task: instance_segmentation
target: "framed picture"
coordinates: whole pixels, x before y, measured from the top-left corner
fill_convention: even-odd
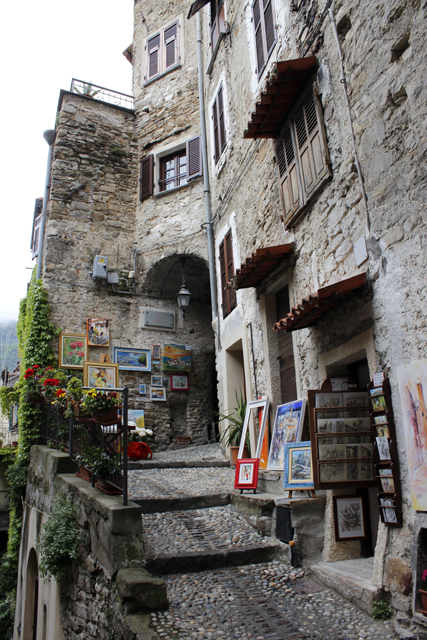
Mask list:
[[[234,489],[251,489],[255,491],[257,487],[259,466],[259,458],[252,458],[250,459],[238,459],[236,463],[235,482]]]
[[[134,426],[140,428],[144,428],[145,426],[144,410],[139,410],[129,409],[128,412],[128,426]]]
[[[109,363],[100,363],[84,361],[83,378],[83,385],[88,387],[111,388],[115,388],[118,386],[119,374],[118,365]]]
[[[393,477],[393,473],[391,468],[381,468],[377,471],[379,472],[379,476],[384,477]]]
[[[161,372],[161,362],[152,362],[151,371],[157,373]]]
[[[242,458],[251,416],[252,411],[261,407],[263,410],[261,423],[259,427],[258,439],[255,446],[255,440],[256,438],[254,426],[254,421],[253,421],[249,432],[250,438],[250,444],[252,453],[256,449],[255,458],[259,459],[262,447],[264,437],[269,405],[269,400],[267,397],[260,400],[252,401],[247,403],[246,411],[243,426],[241,439],[238,454],[238,459]]]
[[[146,384],[142,383],[140,383],[139,386],[139,394],[142,395],[146,395],[147,391]]]
[[[162,371],[191,372],[191,348],[181,345],[166,344],[163,345],[162,366]]]
[[[296,400],[296,401],[278,406],[276,410],[276,414],[273,428],[267,466],[267,470],[276,470],[283,471],[285,458],[285,444],[288,443],[300,442],[304,420],[306,404],[306,400]]]
[[[384,395],[380,395],[382,396],[377,396],[371,397],[371,400],[373,412],[382,412],[387,410],[387,408]]]
[[[177,374],[171,373],[171,390],[185,391],[189,391],[189,378],[188,374]]]
[[[141,371],[151,371],[151,353],[149,349],[138,349],[114,347],[114,362],[118,364],[120,370]]]
[[[322,410],[318,415],[318,417],[323,419],[336,418],[343,418],[343,411],[339,409],[343,407],[343,393],[317,393],[315,397],[315,407]]]
[[[109,321],[104,319],[88,318],[87,323],[87,342],[88,346],[109,346]]]
[[[369,392],[371,397],[375,397],[377,396],[384,395],[384,392],[382,387],[378,387],[371,389]]]
[[[305,441],[303,442],[294,442],[285,444],[284,453],[284,489],[290,490],[307,489],[313,489],[314,485],[311,455],[311,441]]]
[[[380,460],[390,460],[390,453],[388,441],[388,438],[384,436],[380,437],[376,437],[376,441]]]
[[[87,340],[85,335],[73,334],[64,332],[59,335],[59,367],[73,369],[83,369],[83,362],[88,359],[88,353]]]
[[[389,477],[382,477],[381,479],[381,483],[383,492],[388,492],[395,493],[395,488],[394,479]]]
[[[396,507],[392,499],[380,499],[380,503],[382,507],[383,517],[385,523],[394,523],[394,524],[398,523],[396,512]]]
[[[166,401],[166,389],[163,387],[153,387],[151,388],[150,389],[150,400],[157,401]]]
[[[152,375],[151,378],[151,386],[154,387],[162,387],[163,385],[163,379],[162,375]]]
[[[162,360],[161,359],[161,346],[159,345],[153,345],[152,350],[152,359],[158,361]]]
[[[379,416],[374,416],[374,421],[375,425],[383,424],[387,424],[388,423],[387,416],[383,415]]]
[[[334,517],[335,525],[335,533],[336,541],[359,540],[366,538],[365,515],[365,503],[362,495],[344,495],[342,496],[333,496]]]
[[[383,437],[390,438],[390,433],[389,429],[388,424],[382,424],[376,426],[377,436],[379,437]]]

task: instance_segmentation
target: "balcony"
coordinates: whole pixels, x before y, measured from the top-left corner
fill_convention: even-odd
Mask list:
[[[132,110],[134,109],[134,100],[132,96],[115,91],[93,84],[93,83],[80,80],[73,78],[71,83],[70,92],[100,101],[124,108]]]

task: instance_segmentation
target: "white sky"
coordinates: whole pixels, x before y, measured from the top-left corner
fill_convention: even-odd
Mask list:
[[[34,266],[29,248],[35,199],[43,196],[48,148],[42,136],[44,130],[54,128],[59,93],[61,89],[69,90],[72,77],[132,95],[132,68],[122,53],[132,41],[134,0],[74,0],[68,3],[61,0],[3,0],[0,14],[1,34],[0,38],[1,100],[0,104],[1,126],[0,179],[1,195],[0,254],[0,320],[17,319],[20,299],[25,296],[31,271],[25,268]]]

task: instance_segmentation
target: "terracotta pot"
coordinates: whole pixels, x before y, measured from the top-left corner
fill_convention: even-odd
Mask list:
[[[80,466],[78,472],[75,472],[76,476],[80,478],[89,482],[91,482],[91,471],[85,467],[84,466]]]
[[[232,464],[236,466],[239,447],[240,446],[231,446],[230,449],[232,460]],[[243,458],[249,458],[249,451],[247,445],[245,445],[243,451]]]
[[[104,479],[97,476],[96,479],[95,487],[105,493],[109,495],[121,495],[124,491],[115,485]]]
[[[422,605],[423,609],[421,611],[424,615],[425,616],[427,617],[427,591],[426,591],[419,589],[419,591],[422,601]]]

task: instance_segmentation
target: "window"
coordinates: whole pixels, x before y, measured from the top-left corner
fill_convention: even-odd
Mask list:
[[[231,279],[235,273],[234,269],[234,265],[232,245],[232,234],[230,229],[225,236],[225,237],[219,248],[220,252],[219,258],[220,262],[221,284],[223,317],[225,318],[237,306],[236,293],[236,289],[227,289],[227,284]]]
[[[146,44],[147,58],[147,69],[145,79],[147,82],[174,68],[179,63],[178,37],[179,23],[177,22],[172,25],[160,30],[160,32],[148,39]]]
[[[285,225],[289,225],[296,220],[301,211],[331,174],[320,102],[311,88],[310,94],[294,117],[286,123],[283,134],[276,144],[276,153],[280,183]]]
[[[158,185],[157,192],[167,191],[184,185],[193,179],[203,174],[200,138],[201,137],[197,136],[190,139],[183,145],[177,147],[173,152],[147,156],[141,160],[140,177],[140,200],[142,201],[154,194],[155,183],[158,179]],[[158,174],[155,178],[155,165],[157,165],[158,170]]]
[[[219,37],[219,34],[225,30],[225,17],[224,0],[211,0],[210,4],[211,22],[210,20],[211,28],[211,44],[212,50],[214,50]]]
[[[255,41],[257,61],[257,67],[258,77],[260,77],[270,56],[276,42],[276,31],[274,17],[273,0],[254,0],[252,5],[253,13],[253,20],[255,35]]]
[[[32,259],[38,256],[39,244],[40,234],[40,230],[42,215],[43,202],[43,198],[37,198],[35,204],[35,208],[34,212],[33,225],[32,239],[31,243]]]
[[[226,139],[225,118],[223,102],[223,87],[221,85],[216,96],[212,109],[215,154],[214,156],[216,165],[226,145]]]

